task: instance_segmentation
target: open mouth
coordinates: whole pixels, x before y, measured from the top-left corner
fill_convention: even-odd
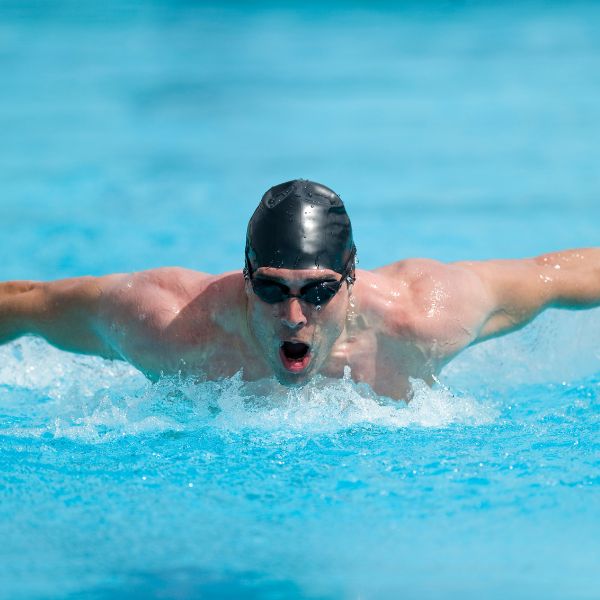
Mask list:
[[[285,368],[289,371],[294,373],[298,373],[304,370],[308,365],[311,359],[310,348],[307,344],[300,342],[293,342],[283,341],[280,347],[280,357]]]

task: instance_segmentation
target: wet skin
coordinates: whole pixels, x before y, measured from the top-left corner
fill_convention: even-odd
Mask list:
[[[585,308],[600,305],[600,249],[587,249],[550,254],[533,259],[445,264],[425,259],[404,260],[373,271],[358,270],[352,287],[344,282],[334,297],[320,308],[296,296],[271,305],[258,298],[240,272],[213,275],[177,268],[165,268],[137,273],[78,278],[47,283],[15,282],[0,284],[0,344],[27,333],[41,335],[51,343],[66,350],[128,361],[152,379],[171,374],[210,379],[230,376],[241,370],[248,381],[274,376],[284,385],[300,384],[318,373],[328,377],[341,378],[347,364],[354,380],[368,383],[378,394],[406,399],[410,394],[409,377],[431,382],[447,362],[468,345],[520,328],[546,307]],[[294,296],[315,282],[340,280],[340,274],[325,269],[299,270],[260,268],[253,276],[276,281]]]

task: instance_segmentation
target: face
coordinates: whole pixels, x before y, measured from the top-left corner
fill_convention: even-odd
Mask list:
[[[285,297],[281,302],[269,303],[260,299],[254,291],[251,282],[246,281],[248,324],[258,347],[281,383],[288,384],[302,383],[318,372],[328,357],[335,342],[343,331],[348,307],[349,293],[346,285],[342,284],[337,292],[327,303],[313,304],[301,298]],[[268,284],[272,283],[283,292],[282,296],[305,294],[307,298],[315,297],[313,285],[323,282],[335,283],[341,280],[341,274],[326,269],[304,270],[281,269],[262,267],[252,274],[253,280]]]

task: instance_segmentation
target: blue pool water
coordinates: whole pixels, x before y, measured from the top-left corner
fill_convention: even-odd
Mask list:
[[[325,182],[343,196],[353,221],[363,269],[411,255],[447,259],[529,256],[558,248],[598,245],[600,230],[600,6],[595,3],[297,3],[216,4],[185,2],[0,2],[0,280],[98,274],[176,264],[215,272],[241,267],[245,224],[261,193],[274,183],[301,176]],[[127,365],[62,353],[31,337],[0,347],[0,598],[316,598],[320,599],[441,598],[593,599],[600,594],[600,310],[577,313],[550,311],[522,332],[472,348],[447,367],[433,391],[414,381],[415,400],[406,407],[379,397],[349,381],[319,381],[289,392],[269,392],[266,384],[244,385],[239,378],[198,386],[170,379],[152,385]]]

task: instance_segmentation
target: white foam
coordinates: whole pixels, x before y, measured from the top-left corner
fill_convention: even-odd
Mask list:
[[[123,384],[138,383],[146,379],[136,369],[124,362],[103,360],[99,358],[63,352],[51,346],[41,339],[33,336],[27,336],[0,347],[0,384],[35,390],[45,389],[52,390],[56,396],[75,382],[79,391],[89,394],[99,389],[113,386],[115,382]]]
[[[378,396],[366,385],[352,382],[349,370],[341,381],[318,377],[304,386],[290,388],[282,386],[273,379],[245,383],[242,372],[222,381],[201,383],[175,378],[166,378],[153,385],[132,368],[124,364],[61,352],[34,338],[25,338],[0,349],[0,382],[8,387],[8,398],[19,396],[15,405],[7,407],[13,415],[29,417],[27,426],[20,422],[15,427],[3,429],[3,435],[64,438],[87,443],[102,443],[126,436],[179,431],[192,431],[208,426],[216,430],[232,432],[251,430],[284,434],[334,432],[358,426],[376,426],[399,428],[411,426],[444,427],[455,423],[473,425],[488,423],[497,417],[496,408],[477,401],[473,396],[454,393],[444,385],[432,389],[419,380],[412,380],[413,398],[409,405]],[[31,405],[23,402],[23,392]]]
[[[348,375],[342,380],[332,380],[318,377],[302,387],[285,388],[270,379],[271,391],[268,395],[252,393],[253,384],[244,384],[241,372],[231,379],[221,382],[212,395],[212,405],[219,412],[214,419],[214,426],[236,430],[244,428],[267,430],[281,430],[322,432],[335,431],[361,425],[376,425],[395,428],[417,425],[431,427],[442,427],[454,423],[474,425],[486,423],[495,418],[497,413],[494,408],[477,402],[473,397],[454,395],[449,389],[442,387],[431,389],[422,381],[412,380],[413,398],[410,404],[376,396],[367,386],[355,384]]]

